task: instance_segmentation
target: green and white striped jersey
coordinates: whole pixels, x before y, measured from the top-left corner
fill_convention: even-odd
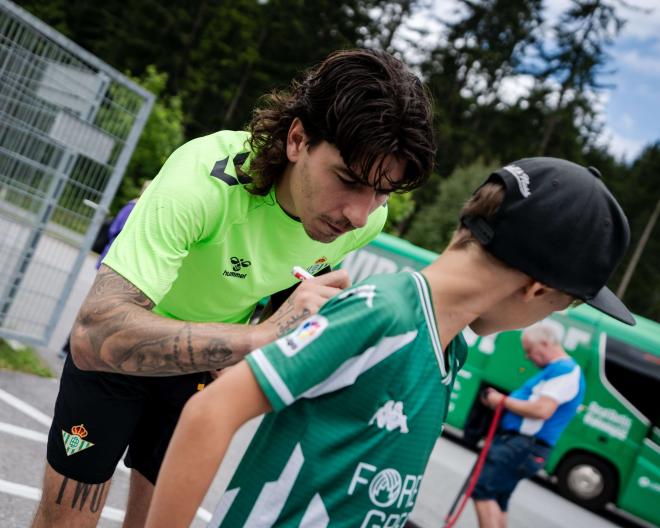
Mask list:
[[[373,276],[336,296],[290,334],[250,354],[246,360],[275,411],[265,416],[218,506],[209,526],[246,527],[402,527],[414,506],[428,458],[442,429],[456,373],[465,360],[466,345],[461,335],[454,339],[443,354],[427,283],[420,273],[400,273],[389,275]]]

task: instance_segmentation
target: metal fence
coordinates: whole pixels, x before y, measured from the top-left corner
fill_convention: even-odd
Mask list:
[[[17,339],[30,344],[42,344],[48,341],[84,259],[105,216],[153,104],[154,96],[14,4],[0,0],[0,337]]]

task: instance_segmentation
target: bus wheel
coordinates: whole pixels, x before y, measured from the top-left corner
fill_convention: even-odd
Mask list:
[[[569,456],[560,465],[556,473],[558,489],[563,496],[586,508],[593,510],[598,510],[603,508],[605,504],[613,500],[616,490],[616,474],[614,470],[609,464],[598,458],[587,454],[580,453]]]

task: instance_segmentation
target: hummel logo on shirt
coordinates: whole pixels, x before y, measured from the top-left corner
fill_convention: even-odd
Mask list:
[[[242,268],[246,268],[252,265],[249,260],[242,259],[238,257],[231,257],[230,262],[232,266],[232,271],[225,270],[223,273],[224,276],[237,277],[235,278],[245,279],[248,273],[238,273]]]
[[[409,431],[407,425],[407,417],[403,412],[403,402],[390,400],[381,407],[376,412],[369,422],[369,426],[375,422],[378,428],[384,428],[388,431],[392,431],[399,427],[401,433],[408,433]]]

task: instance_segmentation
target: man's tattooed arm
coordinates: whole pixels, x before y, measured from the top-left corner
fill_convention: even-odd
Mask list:
[[[277,336],[280,337],[288,333],[292,329],[296,327],[303,320],[313,314],[309,309],[304,308],[301,310],[297,309],[294,304],[293,299],[288,298],[278,310],[277,312],[268,319],[269,322],[277,327]]]
[[[109,268],[102,266],[91,289],[78,315],[71,337],[73,359],[78,367],[87,370],[99,370],[129,374],[153,376],[165,376],[224,368],[237,362],[253,348],[263,345],[276,337],[275,329],[233,324],[207,323],[194,323],[165,318],[151,312],[154,304],[146,295],[128,281]]]
[[[71,334],[72,359],[79,368],[145,376],[165,376],[221,369],[235,364],[252,350],[266,344],[287,332],[305,318],[318,311],[324,302],[349,284],[348,274],[342,270],[329,273],[317,279],[306,281],[298,286],[293,293],[271,317],[257,325],[188,322],[162,317],[151,312],[154,304],[142,291],[108,267],[102,266],[79,313]]]

